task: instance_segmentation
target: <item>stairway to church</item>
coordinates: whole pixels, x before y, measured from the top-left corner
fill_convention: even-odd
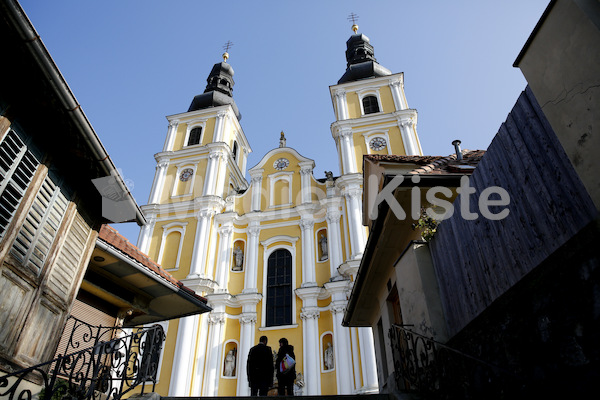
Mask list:
[[[293,399],[312,400],[387,400],[393,400],[396,398],[388,394],[368,394],[360,395],[333,395],[311,396],[269,396],[266,398],[275,398],[278,400],[289,400]],[[254,399],[265,398],[263,397],[240,396],[238,397],[161,397],[156,395],[156,397],[147,399],[150,400],[222,400],[250,399]]]

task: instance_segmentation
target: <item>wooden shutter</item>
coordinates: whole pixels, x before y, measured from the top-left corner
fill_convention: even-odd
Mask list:
[[[16,133],[10,130],[0,144],[0,239],[2,238],[34,174],[39,162]]]
[[[46,177],[13,244],[11,252],[15,258],[21,262],[22,266],[31,269],[37,276],[42,271],[44,264],[55,238],[68,205],[68,201],[61,192],[59,187],[55,185],[49,177]]]
[[[92,231],[81,215],[76,214],[65,241],[58,255],[56,262],[53,266],[49,274],[48,283],[48,287],[63,300],[67,301],[71,293],[79,275],[79,270],[85,266],[80,265],[88,260],[82,260],[83,256],[89,253],[86,248],[89,236]]]

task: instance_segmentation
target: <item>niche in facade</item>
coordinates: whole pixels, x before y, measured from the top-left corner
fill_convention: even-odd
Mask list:
[[[237,375],[237,344],[234,342],[228,342],[225,344],[224,355],[225,353],[223,371],[223,376],[232,378]]]
[[[234,243],[233,248],[232,265],[231,270],[237,272],[243,271],[244,264],[245,244],[243,241],[239,240]]]

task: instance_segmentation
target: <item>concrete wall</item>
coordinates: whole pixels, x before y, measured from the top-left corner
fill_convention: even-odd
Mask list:
[[[439,289],[428,245],[424,243],[412,243],[395,266],[396,278],[400,303],[402,308],[403,324],[415,325],[409,329],[442,342],[447,341],[447,334],[445,320],[439,294]]]
[[[515,65],[520,68],[558,138],[598,209],[600,210],[600,158],[596,155],[600,148],[600,113],[598,105],[600,98],[600,22],[600,3],[594,0],[558,0],[533,34]]]

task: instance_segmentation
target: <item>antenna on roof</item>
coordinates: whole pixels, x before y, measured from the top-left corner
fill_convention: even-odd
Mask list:
[[[351,12],[348,17],[347,19],[353,23],[352,27],[351,28],[354,32],[356,34],[358,30],[358,26],[356,23],[358,20],[358,15],[352,12]]]
[[[228,40],[223,47],[223,48],[225,51],[222,56],[224,60],[224,62],[227,62],[227,60],[229,57],[229,55],[228,50],[233,46],[233,42],[232,42]]]

